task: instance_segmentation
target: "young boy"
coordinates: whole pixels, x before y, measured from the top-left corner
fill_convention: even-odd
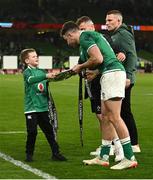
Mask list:
[[[33,156],[35,144],[37,133],[37,125],[40,125],[39,126],[45,135],[50,146],[52,151],[52,160],[62,161],[66,161],[67,159],[60,153],[58,144],[55,139],[55,134],[54,136],[53,128],[49,121],[50,121],[49,117],[48,108],[48,96],[47,79],[56,77],[53,73],[48,73],[47,74],[45,70],[40,69],[37,67],[39,62],[37,53],[36,53],[35,49],[25,49],[21,51],[20,58],[23,63],[28,67],[23,72],[25,91],[25,106],[24,110],[26,119],[27,134],[26,149],[26,161],[29,162],[33,161]]]

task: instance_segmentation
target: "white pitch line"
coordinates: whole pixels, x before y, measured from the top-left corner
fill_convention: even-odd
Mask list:
[[[0,131],[0,134],[25,134],[27,132],[25,131]],[[38,132],[42,132],[40,131],[38,130]]]
[[[153,95],[153,93],[148,93],[144,95],[151,96]]]
[[[25,131],[0,131],[0,134],[25,134],[27,132]]]
[[[1,152],[0,153],[0,158],[1,158],[15,165],[16,166],[21,167],[21,168],[31,172],[36,175],[42,177],[44,179],[57,179],[57,178],[53,176],[38,169],[34,168],[33,168],[30,166],[20,161],[13,159],[12,157]]]

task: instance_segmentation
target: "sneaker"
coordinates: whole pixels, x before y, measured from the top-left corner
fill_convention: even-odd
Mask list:
[[[99,156],[100,155],[101,147],[100,145],[95,151],[91,152],[90,151],[90,155],[95,156]]]
[[[121,161],[124,157],[123,147],[122,149],[122,147],[118,148],[116,148],[116,150],[114,145],[111,145],[110,151],[109,155],[111,156],[115,155],[115,162]],[[95,150],[97,151],[90,152],[90,155],[95,156],[100,156],[101,148],[101,146],[100,146]]]
[[[114,149],[115,158],[115,162],[118,162],[122,160],[123,158],[124,160],[124,154],[122,146],[119,147]]]
[[[105,161],[101,159],[98,157],[95,158],[90,160],[83,160],[83,163],[86,165],[98,165],[105,166],[105,167],[109,166],[109,161]]]
[[[53,154],[52,159],[52,160],[57,161],[67,161],[67,160],[62,154],[58,153],[57,154]]]
[[[127,169],[131,168],[135,168],[139,165],[138,164],[136,160],[129,160],[125,158],[122,160],[121,161],[121,162],[111,167],[110,169],[117,170]]]
[[[32,155],[31,154],[27,154],[26,157],[25,161],[28,162],[32,162],[33,160]]]
[[[140,145],[133,145],[132,148],[133,152],[136,153],[140,153],[141,151],[140,147],[138,146]]]

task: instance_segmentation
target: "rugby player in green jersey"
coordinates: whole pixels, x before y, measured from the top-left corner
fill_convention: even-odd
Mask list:
[[[73,47],[80,46],[80,56],[83,62],[82,64],[79,64],[73,67],[72,70],[77,73],[86,68],[97,68],[101,75],[100,83],[101,85],[101,104],[103,109],[102,113],[104,122],[103,126],[102,137],[103,135],[103,140],[101,149],[100,156],[90,160],[83,160],[83,163],[90,165],[91,164],[97,164],[103,166],[109,166],[109,155],[110,147],[112,142],[112,138],[110,134],[115,128],[116,131],[122,144],[125,158],[119,163],[111,167],[111,169],[123,169],[135,167],[138,165],[132,150],[129,133],[127,128],[125,124],[120,115],[121,106],[122,100],[125,95],[126,75],[125,70],[122,64],[118,61],[114,52],[104,37],[100,33],[93,31],[80,31],[77,25],[74,22],[71,21],[64,23],[60,33],[62,37],[66,40],[68,45]]]
[[[50,123],[48,108],[48,95],[47,80],[56,76],[52,73],[46,73],[46,71],[37,67],[39,62],[38,56],[35,50],[35,49],[30,48],[32,49],[25,49],[21,51],[20,56],[21,61],[28,67],[23,72],[25,92],[24,104],[25,106],[24,111],[26,119],[27,134],[26,149],[26,161],[29,162],[33,161],[33,157],[35,144],[37,133],[37,125],[40,125],[39,126],[45,135],[49,144],[51,148],[52,154],[52,160],[64,161],[67,159],[60,153],[58,144],[55,139],[55,135],[54,134],[52,125]]]
[[[86,73],[88,81],[89,80],[91,93],[93,98],[91,100],[90,98],[91,104],[92,113],[93,112],[95,113],[97,118],[99,120],[100,130],[102,135],[103,121],[101,113],[101,100],[100,96],[101,92],[101,87],[100,82],[101,74],[96,75],[94,70],[89,70]],[[112,134],[112,140],[114,145],[112,145],[110,151],[110,155],[115,155],[115,162],[120,161],[124,158],[123,149],[120,142],[118,137],[116,133],[114,134]],[[81,31],[82,30],[95,31],[95,27],[93,21],[87,16],[83,16],[79,18],[78,18],[76,22],[76,23]],[[122,53],[120,49],[115,47],[113,45],[110,37],[106,37],[106,34],[104,37],[107,39],[116,54],[118,59],[124,59],[125,57],[124,53]],[[96,151],[90,152],[90,155],[92,155],[96,156],[100,154],[101,145],[96,149]],[[81,63],[81,57],[79,60],[79,63]],[[85,92],[85,97],[87,96]],[[117,131],[113,131],[112,133],[113,133]],[[91,77],[93,77],[93,80],[92,78]],[[88,79],[90,78],[92,79]]]

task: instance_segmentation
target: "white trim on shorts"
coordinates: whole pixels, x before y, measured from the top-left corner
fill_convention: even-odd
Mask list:
[[[106,73],[103,74],[100,80],[101,88],[101,100],[105,101],[109,99],[116,98],[116,97],[123,98],[125,97],[125,91],[126,79],[126,75],[125,71],[120,70],[116,70],[114,71],[110,71]]]

